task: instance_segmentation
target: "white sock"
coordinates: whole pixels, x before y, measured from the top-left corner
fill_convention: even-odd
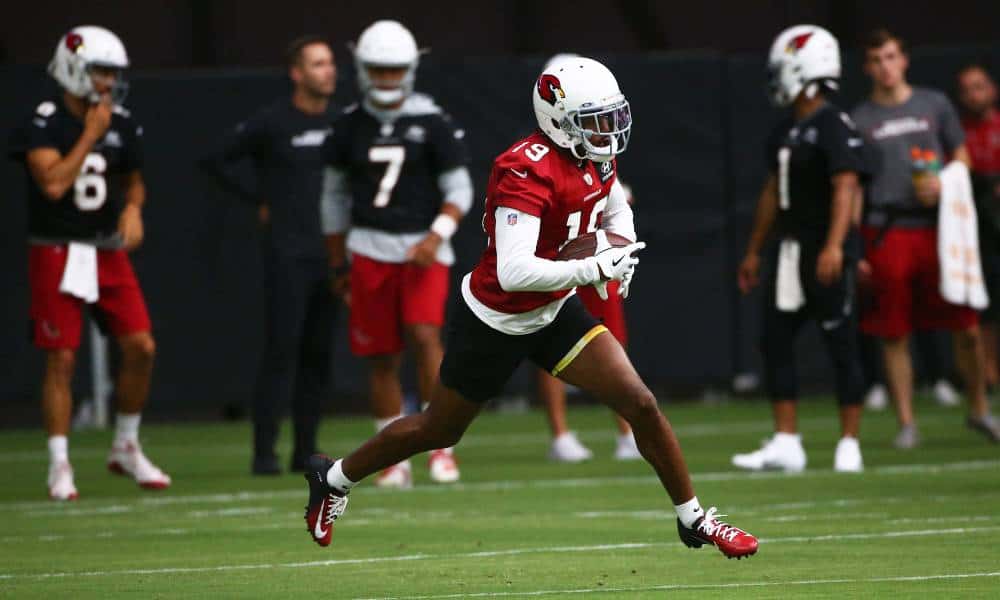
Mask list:
[[[57,435],[48,437],[48,447],[51,464],[56,464],[62,462],[68,462],[68,440],[66,436],[62,435]]]
[[[797,433],[777,432],[773,436],[774,441],[784,443],[793,443],[797,445],[801,445],[801,435]]]
[[[138,433],[141,417],[141,413],[131,414],[118,413],[116,417],[116,424],[115,445],[121,443],[130,442],[134,444],[138,444]]]
[[[380,432],[386,427],[393,422],[403,417],[402,413],[394,416],[378,419],[380,418],[375,419],[375,427],[376,433]]]
[[[347,494],[356,483],[347,478],[344,474],[341,467],[342,459],[338,459],[328,471],[326,477],[328,485],[338,491]]]
[[[697,520],[704,516],[704,512],[696,496],[690,500],[680,505],[675,505],[675,510],[679,519],[684,526],[688,528],[692,528]]]

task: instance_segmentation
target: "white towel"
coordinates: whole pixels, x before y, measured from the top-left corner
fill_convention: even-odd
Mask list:
[[[941,275],[940,290],[942,297],[951,304],[966,305],[979,310],[984,309],[990,304],[984,284],[979,249],[977,219],[970,176],[966,165],[959,161],[952,161],[940,172],[941,186],[941,195],[938,212],[938,251]]]
[[[66,263],[59,287],[60,291],[77,297],[89,303],[97,302],[99,295],[97,261],[97,251],[95,246],[72,242],[68,246]]]
[[[780,244],[777,264],[776,293],[776,305],[779,310],[787,312],[795,312],[805,304],[805,297],[801,282],[799,266],[801,251],[799,243],[792,239],[783,239]]]

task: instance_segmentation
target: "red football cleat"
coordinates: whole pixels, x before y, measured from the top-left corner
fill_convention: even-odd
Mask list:
[[[758,540],[752,535],[736,527],[720,521],[715,517],[724,515],[717,515],[717,509],[713,507],[707,510],[705,515],[696,522],[693,528],[687,528],[678,520],[678,532],[683,543],[690,548],[699,548],[705,544],[715,545],[727,558],[740,558],[756,554],[758,547]]]
[[[315,542],[321,546],[327,546],[332,542],[333,524],[345,511],[348,501],[347,496],[339,493],[329,486],[326,479],[327,473],[334,463],[329,457],[319,454],[311,456],[307,461],[305,477],[309,486],[309,498],[304,517],[307,525],[307,529]]]

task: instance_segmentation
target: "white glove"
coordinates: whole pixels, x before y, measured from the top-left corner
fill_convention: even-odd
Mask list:
[[[628,298],[630,286],[632,279],[634,275],[634,270],[627,274],[621,281],[618,291],[618,295],[624,299]]]
[[[596,261],[601,279],[593,284],[602,300],[608,300],[607,282],[611,280],[617,280],[623,283],[619,293],[627,298],[628,288],[635,267],[640,260],[633,254],[645,248],[645,242],[636,242],[623,247],[611,247],[603,230],[597,230],[597,245],[595,255],[592,259]]]

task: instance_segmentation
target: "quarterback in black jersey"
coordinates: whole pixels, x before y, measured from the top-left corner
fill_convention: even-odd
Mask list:
[[[265,286],[267,297],[267,344],[258,371],[253,404],[254,438],[252,474],[273,475],[281,472],[275,450],[280,414],[290,405],[293,413],[294,443],[290,469],[301,472],[305,459],[316,451],[316,435],[329,374],[332,330],[335,314],[335,300],[331,292],[326,248],[318,217],[323,167],[322,148],[337,112],[329,101],[335,90],[336,74],[333,51],[324,39],[306,35],[291,42],[287,52],[289,74],[294,92],[272,103],[235,127],[218,150],[201,163],[222,185],[259,209],[264,237]],[[227,167],[242,159],[251,159],[257,178],[257,190],[246,189]]]
[[[412,93],[419,52],[412,34],[397,21],[377,21],[364,31],[355,46],[355,60],[362,100],[337,120],[323,150],[328,167],[324,181],[323,214],[332,268],[338,276],[334,285],[350,304],[350,342],[353,353],[369,360],[371,397],[378,430],[401,416],[402,400],[399,374],[404,338],[416,357],[420,398],[427,404],[443,355],[440,337],[448,291],[449,267],[455,260],[449,240],[472,203],[472,188],[463,131],[427,95]],[[433,452],[430,459],[431,478],[440,482],[457,481],[459,473],[450,449]],[[376,484],[408,488],[411,482],[411,464],[405,462],[383,471]],[[348,250],[353,258],[348,269]]]
[[[120,104],[125,93],[124,72],[129,63],[124,46],[115,34],[98,26],[75,27],[60,39],[48,71],[64,90],[61,96],[41,102],[11,137],[11,154],[24,163],[29,182],[28,202],[29,274],[31,293],[30,315],[34,344],[48,353],[42,389],[43,414],[49,437],[50,466],[48,480],[50,498],[73,501],[78,495],[68,455],[67,438],[72,410],[70,387],[82,323],[82,304],[90,304],[104,331],[116,337],[123,353],[115,395],[118,401],[117,432],[106,466],[114,472],[131,476],[144,488],[161,489],[170,486],[171,479],[144,456],[138,440],[139,417],[147,399],[155,347],[145,302],[127,254],[143,240],[142,206],[144,201],[142,130]]]
[[[842,433],[835,455],[834,470],[855,473],[864,469],[858,439],[863,389],[858,342],[857,309],[855,299],[855,267],[861,252],[857,223],[860,215],[861,186],[870,173],[864,143],[849,117],[825,98],[825,89],[835,89],[840,73],[839,43],[823,28],[801,24],[781,32],[772,46],[769,64],[772,96],[777,105],[791,107],[791,117],[778,124],[767,145],[770,173],[758,201],[753,231],[739,271],[739,286],[745,294],[758,283],[761,250],[772,227],[780,238],[779,248],[771,258],[774,279],[767,282],[762,346],[767,388],[772,400],[775,434],[760,450],[733,456],[733,465],[750,470],[775,469],[796,473],[806,467],[806,458],[797,429],[796,414],[797,387],[794,354],[794,340],[805,321],[814,320],[819,326],[834,367]]]

